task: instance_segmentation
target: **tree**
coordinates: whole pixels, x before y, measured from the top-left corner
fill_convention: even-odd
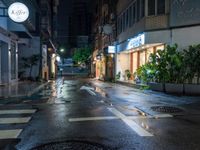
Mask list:
[[[82,48],[77,48],[74,53],[73,58],[73,60],[76,61],[74,62],[78,64],[82,64],[85,63],[86,65],[91,54],[91,48],[89,47],[84,47]]]
[[[22,57],[21,59],[23,63],[23,67],[25,68],[29,68],[29,78],[32,78],[32,72],[33,66],[37,65],[37,64],[41,57],[39,56],[41,55],[35,54],[34,55],[27,57]]]

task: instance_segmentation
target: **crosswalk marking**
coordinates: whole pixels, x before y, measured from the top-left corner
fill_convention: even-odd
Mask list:
[[[36,110],[34,109],[24,109],[20,110],[0,110],[0,115],[9,114],[31,114],[36,112]]]
[[[31,117],[21,117],[19,118],[0,118],[0,124],[13,124],[26,123],[30,121]]]
[[[36,112],[36,109],[16,109],[12,110],[0,110],[0,116],[1,114],[0,121],[0,125],[13,124],[21,124],[28,123],[31,119],[31,117],[4,117],[4,115],[18,115],[27,114],[31,115]],[[18,137],[23,130],[24,129],[4,129],[6,128],[2,129],[0,127],[0,140],[5,139],[13,139],[18,138]]]
[[[17,129],[15,130],[0,130],[0,139],[14,139],[18,137],[22,131],[22,129]]]

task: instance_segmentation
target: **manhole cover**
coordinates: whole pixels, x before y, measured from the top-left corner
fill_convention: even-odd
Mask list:
[[[105,146],[99,144],[87,142],[77,141],[69,141],[65,142],[58,142],[46,144],[32,149],[33,150],[111,150],[110,148],[106,148]]]
[[[184,111],[183,110],[179,108],[168,106],[155,106],[151,107],[152,110],[158,112],[171,113],[176,113]]]

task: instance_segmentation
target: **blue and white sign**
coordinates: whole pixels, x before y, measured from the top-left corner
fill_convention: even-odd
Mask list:
[[[108,52],[109,54],[114,53],[115,53],[116,49],[115,46],[108,46]]]
[[[127,48],[128,49],[136,48],[140,46],[145,44],[145,34],[139,34],[139,35],[129,40]]]

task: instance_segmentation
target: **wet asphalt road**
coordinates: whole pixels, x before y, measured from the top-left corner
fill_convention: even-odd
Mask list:
[[[16,148],[20,150],[28,150],[41,145],[53,142],[58,142],[67,141],[72,145],[74,141],[84,143],[92,143],[95,145],[100,145],[105,146],[104,149],[131,150],[200,150],[200,112],[194,115],[180,115],[172,117],[156,118],[142,113],[136,109],[127,109],[121,106],[122,105],[122,101],[106,97],[106,94],[99,89],[91,86],[88,79],[72,79],[63,78],[51,83],[38,93],[32,99],[26,100],[26,97],[17,105],[14,104],[3,106],[9,109],[13,108],[17,109],[28,108],[37,109],[36,113],[32,114],[32,118],[28,124],[7,125],[6,128],[15,128],[24,127],[19,137],[21,140]],[[86,149],[85,147],[80,145],[79,149]],[[73,149],[73,146],[70,147],[68,144],[68,149]],[[6,127],[0,125],[0,129]],[[95,149],[88,146],[88,149]],[[143,131],[139,131],[141,127]]]

